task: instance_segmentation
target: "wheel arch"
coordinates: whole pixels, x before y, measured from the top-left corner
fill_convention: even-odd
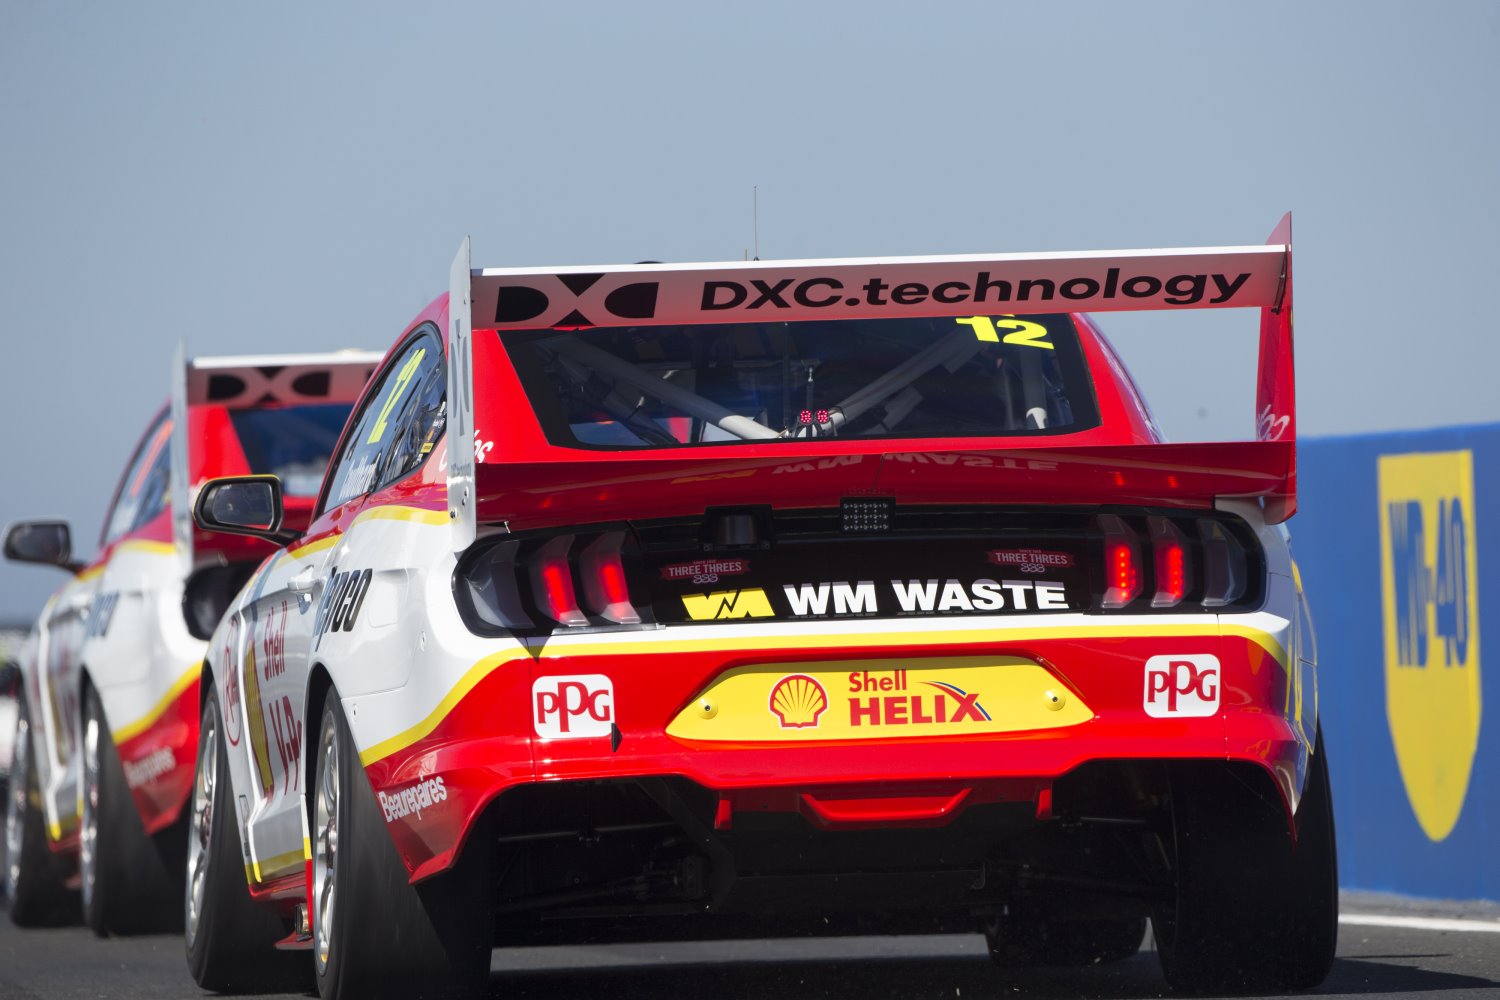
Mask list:
[[[317,661],[309,669],[305,698],[302,774],[302,807],[307,831],[313,829],[312,798],[306,791],[313,787],[316,780],[317,755],[315,748],[324,707],[330,694],[337,696],[331,675],[323,662]]]

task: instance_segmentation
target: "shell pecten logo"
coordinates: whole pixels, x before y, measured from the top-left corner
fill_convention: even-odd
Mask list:
[[[816,727],[820,716],[827,708],[829,703],[826,691],[817,680],[804,674],[794,674],[783,678],[772,688],[769,699],[769,709],[778,719],[782,728],[799,728]]]
[[[1475,522],[1472,452],[1466,451],[1381,455],[1378,464],[1381,577],[1387,717],[1401,776],[1417,821],[1428,838],[1440,842],[1452,832],[1462,813],[1479,739],[1481,698]]]

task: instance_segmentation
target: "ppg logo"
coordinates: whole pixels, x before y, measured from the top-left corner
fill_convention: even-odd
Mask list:
[[[567,677],[541,677],[531,687],[535,734],[544,739],[560,739],[609,736],[614,722],[613,710],[614,694],[611,680],[605,675],[584,675]]]
[[[1219,711],[1221,673],[1219,660],[1211,654],[1153,656],[1145,663],[1145,685],[1143,706],[1145,713],[1155,718],[1212,716]]]

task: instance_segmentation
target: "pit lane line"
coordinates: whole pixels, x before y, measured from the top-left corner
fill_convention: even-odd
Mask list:
[[[1339,923],[1343,925],[1388,927],[1393,928],[1421,930],[1467,932],[1500,933],[1500,921],[1428,917],[1370,913],[1340,914]]]

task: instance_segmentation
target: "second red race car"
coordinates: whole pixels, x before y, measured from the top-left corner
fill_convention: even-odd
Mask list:
[[[174,362],[172,401],[153,418],[130,459],[105,519],[97,556],[85,564],[74,560],[70,527],[63,521],[24,521],[9,526],[3,543],[6,558],[63,567],[71,577],[48,601],[21,656],[22,689],[6,818],[6,886],[12,919],[22,926],[76,919],[80,889],[84,918],[100,935],[176,926],[181,915],[182,869],[199,713],[198,681],[207,638],[244,580],[273,547],[262,541],[194,531],[190,515],[190,494],[208,478],[239,473],[276,474],[286,486],[289,524],[304,524],[338,433],[379,355],[344,351],[337,354],[178,359]]]
[[[1151,918],[1166,979],[1180,989],[1311,987],[1327,974],[1336,938],[1337,884],[1328,770],[1317,719],[1315,652],[1284,523],[1296,509],[1290,218],[1265,245],[1176,250],[472,271],[462,250],[449,289],[401,335],[354,410],[308,525],[256,574],[213,635],[205,667],[192,844],[187,941],[191,971],[205,987],[230,989],[269,963],[273,946],[310,949],[324,998],[481,991],[493,943],[627,935],[982,928],[999,964],[1088,963],[1133,955]],[[1258,440],[1202,444],[1166,443],[1117,355],[1085,310],[1241,308],[1259,317]],[[287,538],[275,482],[251,477],[206,485],[194,513],[203,528]]]

